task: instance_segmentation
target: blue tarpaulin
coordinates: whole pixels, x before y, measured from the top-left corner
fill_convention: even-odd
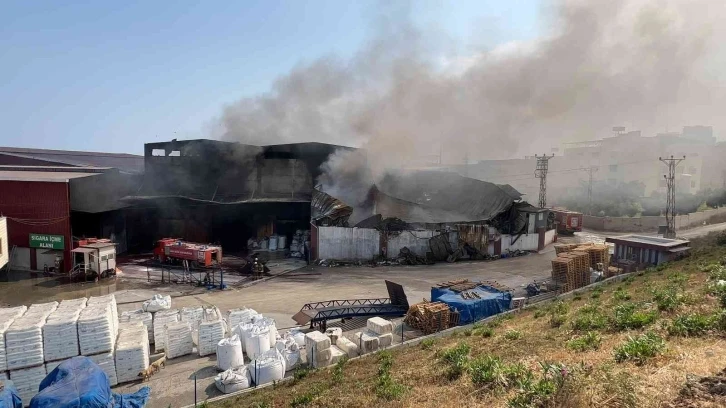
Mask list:
[[[484,318],[509,310],[512,297],[510,293],[497,290],[489,286],[481,285],[465,292],[475,292],[481,299],[465,299],[461,296],[461,292],[456,292],[447,288],[431,288],[431,302],[443,302],[447,304],[451,310],[457,310],[460,314],[460,325],[464,325],[475,322]]]
[[[148,400],[150,391],[149,387],[144,387],[134,394],[122,395],[114,394],[111,390],[107,376],[98,365],[86,357],[75,357],[62,363],[50,373],[46,377],[40,384],[40,391],[30,402],[30,408],[141,408],[145,406]]]
[[[14,385],[12,381],[6,381],[0,380],[0,408],[24,408],[17,390]]]

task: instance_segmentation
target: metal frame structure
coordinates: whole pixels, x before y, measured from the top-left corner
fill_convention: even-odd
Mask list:
[[[659,160],[668,166],[668,175],[663,175],[667,183],[667,191],[666,220],[667,228],[664,234],[664,238],[675,238],[676,234],[675,227],[675,218],[676,214],[675,205],[675,174],[677,165],[681,163],[686,158],[685,154],[682,158],[675,158],[671,154],[671,158],[663,158],[659,157]]]
[[[535,173],[535,177],[540,179],[539,201],[538,204],[540,208],[546,208],[546,179],[548,171],[548,161],[555,156],[553,154],[549,156],[545,154],[541,156],[535,155],[537,162]]]
[[[303,324],[310,323],[310,328],[314,328],[317,323],[322,330],[326,330],[327,320],[344,319],[366,316],[401,316],[405,315],[409,307],[408,302],[402,287],[392,282],[386,281],[387,288],[389,293],[390,298],[353,299],[335,300],[307,303],[301,309],[293,318],[299,324]]]

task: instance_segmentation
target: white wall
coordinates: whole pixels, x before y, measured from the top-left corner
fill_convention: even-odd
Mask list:
[[[400,250],[405,246],[418,256],[425,256],[426,252],[430,251],[429,240],[432,236],[440,234],[436,231],[424,230],[418,231],[402,231],[398,236],[389,236],[387,247],[387,258],[392,259],[398,257]]]
[[[532,250],[536,251],[538,248],[539,234],[525,234],[521,235],[517,241],[513,244],[511,244],[512,240],[517,236],[506,235],[502,234],[501,237],[502,243],[501,248],[502,254],[506,254],[508,249],[512,251],[519,249],[520,250]]]
[[[555,241],[554,240],[556,235],[556,230],[553,229],[545,232],[545,243],[544,241],[545,246],[550,244]]]
[[[318,227],[318,259],[325,259],[348,260],[368,260],[372,259],[380,253],[380,233],[374,229],[351,228],[335,227]]]
[[[0,217],[0,269],[4,267],[8,263],[9,259],[9,251],[7,229],[7,219],[4,217]]]

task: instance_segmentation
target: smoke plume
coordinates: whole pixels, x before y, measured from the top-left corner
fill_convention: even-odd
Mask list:
[[[340,152],[325,165],[322,181],[328,186],[358,191],[357,185],[369,186],[389,170],[414,165],[423,157],[441,157],[444,164],[485,159],[504,159],[548,150],[562,141],[588,140],[609,135],[612,126],[621,125],[642,130],[644,135],[692,124],[707,124],[719,129],[724,118],[718,110],[726,100],[722,78],[724,31],[720,23],[726,15],[726,5],[720,0],[608,0],[568,0],[552,2],[545,10],[542,36],[526,43],[508,43],[489,49],[482,49],[464,57],[454,57],[430,38],[432,33],[413,28],[407,19],[389,15],[380,25],[380,32],[368,45],[349,60],[329,56],[297,67],[277,80],[268,94],[245,98],[225,108],[222,115],[223,139],[255,144],[315,141],[360,147],[366,151]]]

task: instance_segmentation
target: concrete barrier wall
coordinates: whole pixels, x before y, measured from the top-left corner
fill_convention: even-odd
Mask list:
[[[583,227],[589,229],[603,231],[626,232],[653,232],[657,231],[660,225],[665,225],[666,221],[664,216],[622,217],[598,217],[585,215],[583,218]],[[692,228],[704,224],[704,222],[709,224],[721,222],[726,222],[726,207],[717,208],[704,211],[676,216],[675,225],[677,230]]]
[[[440,234],[437,231],[423,230],[417,231],[403,231],[399,234],[395,236],[389,236],[387,246],[387,257],[390,259],[396,258],[403,247],[406,247],[419,256],[425,256],[426,252],[430,251],[429,246],[429,239],[435,235]]]
[[[370,260],[379,255],[380,249],[380,232],[374,229],[331,227],[319,227],[318,248],[318,259],[325,259],[348,260]]]

